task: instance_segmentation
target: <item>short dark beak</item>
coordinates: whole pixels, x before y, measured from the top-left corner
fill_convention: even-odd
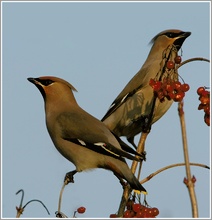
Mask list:
[[[176,47],[178,51],[181,47],[186,38],[190,36],[191,34],[191,32],[182,32],[180,36],[179,34],[179,36],[174,42],[175,47],[176,45]]]
[[[180,37],[186,38],[190,36],[191,34],[191,32],[185,32],[181,35],[180,36]]]
[[[35,84],[35,80],[36,82],[35,78],[30,77],[26,79],[28,80],[28,81],[34,84]]]

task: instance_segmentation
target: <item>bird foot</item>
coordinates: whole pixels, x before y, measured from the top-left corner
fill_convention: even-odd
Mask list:
[[[64,182],[67,186],[69,183],[74,183],[74,174],[78,171],[73,170],[75,171],[73,171],[66,173],[64,180]]]
[[[146,153],[147,155],[146,151],[144,151],[140,154],[142,155],[142,160],[145,161],[146,161]]]

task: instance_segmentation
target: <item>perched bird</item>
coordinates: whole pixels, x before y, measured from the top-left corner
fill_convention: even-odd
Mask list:
[[[168,77],[173,80],[179,79],[178,78],[177,70],[174,74],[170,74],[165,69],[167,61],[174,61],[175,58],[185,39],[190,36],[191,32],[184,32],[180,30],[166,30],[156,35],[151,41],[152,47],[146,60],[141,68],[133,78],[129,82],[113,102],[107,112],[102,119],[104,123],[113,133],[119,137],[123,136],[127,137],[127,140],[136,148],[133,137],[141,132],[149,132],[152,124],[162,117],[170,107],[174,100],[165,99],[161,104],[160,100],[155,98],[152,87],[149,85],[150,79],[156,79],[161,81],[164,77]]]
[[[45,105],[46,125],[50,136],[56,148],[62,155],[76,166],[76,170],[67,173],[65,179],[69,182],[73,182],[73,176],[75,173],[90,169],[101,168],[112,171],[117,178],[121,180],[124,179],[129,183],[132,189],[138,190],[144,193],[147,191],[144,188],[139,182],[127,165],[125,158],[140,161],[139,154],[132,150],[138,157],[135,156],[122,149],[117,139],[110,131],[105,124],[82,109],[77,103],[73,93],[76,89],[71,84],[64,80],[56,77],[48,76],[36,78],[28,78],[28,80],[36,86],[43,96]]]

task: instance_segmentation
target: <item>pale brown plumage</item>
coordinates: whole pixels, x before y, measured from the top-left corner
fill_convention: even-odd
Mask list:
[[[151,42],[153,45],[146,60],[141,68],[137,73],[124,88],[114,101],[105,115],[102,120],[113,133],[119,137],[126,136],[129,142],[136,148],[134,141],[134,136],[141,132],[149,132],[151,125],[163,116],[170,107],[173,102],[166,99],[162,104],[158,99],[155,99],[152,87],[148,84],[151,78],[159,80],[165,76],[163,69],[168,59],[173,61],[177,54],[177,52],[181,47],[185,39],[190,36],[191,32],[185,32],[178,30],[167,30],[160,33],[153,38]],[[177,79],[179,75],[175,74],[173,78]]]
[[[103,168],[111,171],[120,179],[125,179],[130,185],[134,189],[146,192],[146,191],[128,167],[124,158],[139,160],[138,158],[122,149],[119,143],[115,137],[105,125],[105,124],[83,110],[77,103],[73,94],[76,89],[71,84],[60,78],[49,76],[34,78],[28,78],[28,80],[34,84],[40,91],[44,99],[45,104],[46,122],[47,128],[51,138],[55,146],[59,152],[76,166],[76,170],[66,173],[71,182],[73,175],[77,172],[97,168]],[[137,153],[134,151],[130,151],[132,152]]]

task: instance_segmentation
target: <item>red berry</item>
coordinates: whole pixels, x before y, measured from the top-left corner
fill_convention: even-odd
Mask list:
[[[169,92],[167,96],[168,100],[169,98],[170,100],[175,98],[175,94],[173,92]]]
[[[144,213],[142,212],[144,211],[139,210],[136,214],[137,219],[138,218],[142,218]]]
[[[149,208],[147,207],[143,207],[142,211],[145,213],[149,213]]]
[[[143,218],[151,218],[152,217],[149,213],[149,209],[148,212],[144,212],[143,214]]]
[[[187,92],[190,88],[190,86],[189,85],[185,83],[186,84],[182,84],[181,86],[181,90],[185,92]]]
[[[142,217],[143,218],[150,218],[149,214],[148,213],[144,213]]]
[[[208,105],[207,104],[204,108],[204,110],[205,114],[206,114],[210,115],[210,106]],[[200,103],[200,105],[201,105],[201,104]]]
[[[133,206],[133,211],[136,212],[137,212],[141,209],[141,205],[139,204],[133,204],[132,208]]]
[[[84,207],[79,207],[77,210],[78,213],[83,214],[86,210],[86,208]]]
[[[162,85],[161,81],[156,81],[154,85],[152,86],[154,90],[155,91],[156,91],[160,90]]]
[[[180,90],[181,88],[181,83],[179,81],[175,81],[174,83],[173,81],[173,86],[175,90]]]
[[[209,126],[210,126],[210,115],[205,114],[204,119],[205,123]]]
[[[126,210],[124,213],[123,217],[126,218],[130,218],[135,216],[135,213],[134,212],[130,210]]]
[[[152,208],[149,208],[149,212],[148,213],[150,217],[153,217],[153,213]]]
[[[168,92],[164,87],[162,91],[164,96],[167,96],[168,94]]]
[[[162,90],[161,90],[157,92],[157,96],[160,100],[164,98],[164,95]]]
[[[165,89],[166,87],[166,91],[169,92],[173,92],[173,88],[174,89],[172,84],[171,83],[167,83]]]
[[[176,56],[174,60],[176,64],[180,64],[182,59],[181,60],[181,56]]]
[[[152,86],[155,84],[155,80],[151,78],[149,82],[149,85]]]
[[[110,218],[117,218],[117,215],[115,214],[110,214]]]
[[[126,210],[124,213],[123,217],[126,218],[130,218],[130,215],[131,211],[130,210]]]
[[[157,216],[159,213],[159,212],[158,208],[154,207],[153,206],[152,211],[153,216]]]
[[[174,69],[175,65],[173,61],[168,61],[166,65],[167,68],[170,69]]]
[[[179,92],[175,94],[174,101],[177,102],[182,101],[182,100],[185,95],[185,93],[183,92]]]
[[[199,110],[201,110],[205,108],[205,105],[201,104],[199,104],[198,109]]]
[[[205,89],[204,87],[199,87],[197,90],[197,94],[200,95],[202,95],[202,92],[206,90]]]
[[[209,97],[210,93],[209,91],[205,90],[203,92],[202,90],[201,96]]]
[[[210,99],[209,98],[205,96],[201,96],[199,99],[201,103],[201,104],[205,105],[210,103]]]

